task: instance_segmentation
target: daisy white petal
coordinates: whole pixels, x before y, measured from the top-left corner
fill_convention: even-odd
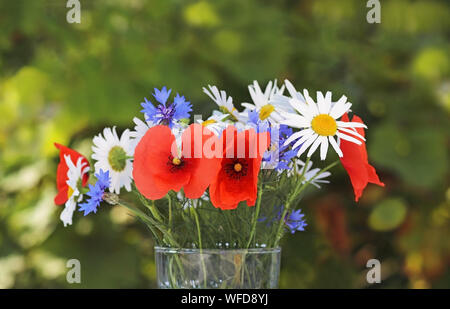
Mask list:
[[[220,110],[224,113],[231,115],[235,120],[238,120],[238,110],[234,107],[233,102],[233,100],[231,96],[227,96],[226,92],[222,90],[222,91],[219,92],[218,88],[215,86],[208,85],[209,89],[209,90],[204,87],[203,88],[203,92],[206,94],[218,105]]]
[[[294,175],[294,173],[303,174],[302,185],[308,182],[316,187],[320,188],[319,183],[329,183],[329,181],[324,179],[331,175],[331,173],[327,171],[328,172],[323,172],[319,174],[320,170],[319,168],[312,168],[314,163],[310,160],[307,166],[305,166],[305,162],[297,159],[290,163],[289,166],[290,168],[287,173],[287,176],[290,177]]]
[[[301,156],[302,153],[306,151],[306,150],[318,137],[317,133],[316,135],[315,133],[312,137],[304,142],[298,151],[297,155],[298,157]]]
[[[312,131],[305,132],[304,136],[299,139],[292,147],[292,149],[295,149],[305,142],[307,140],[313,138],[315,138],[317,135],[314,131],[310,130]]]
[[[333,136],[328,136],[329,141],[333,148],[335,150],[339,157],[343,157],[343,153],[339,146],[338,146],[336,141]]]
[[[289,138],[288,137],[284,143],[284,147],[285,146],[289,144],[293,141],[299,138],[304,135],[309,133],[313,133],[314,132],[310,129],[305,129],[298,132],[293,133]]]
[[[325,98],[322,93],[323,92],[317,91],[317,101],[318,109],[319,113],[323,114],[327,114],[329,111],[329,109],[327,109],[327,104],[326,106]]]
[[[296,99],[290,99],[289,103],[294,109],[306,118],[308,119],[312,119],[314,115],[313,113],[305,102],[300,101]]]
[[[201,124],[213,132],[216,136],[220,136],[223,131],[224,130],[225,130],[229,123],[225,121],[227,120],[225,119],[229,117],[229,115],[216,111],[208,119],[204,121],[200,119],[196,121]]]
[[[349,122],[337,121],[337,123],[338,127],[342,127],[347,128],[347,127],[358,128],[367,128],[367,126],[365,124],[357,122]]]
[[[339,131],[345,132],[353,135],[359,138],[364,141],[366,141],[366,139],[360,134],[354,130],[353,130],[346,128],[339,128]]]
[[[60,216],[60,218],[65,226],[72,224],[72,217],[76,207],[77,202],[81,201],[83,195],[79,192],[78,187],[78,183],[82,180],[84,176],[90,169],[87,162],[82,162],[83,158],[80,157],[75,164],[72,161],[70,155],[65,155],[64,158],[66,163],[68,167],[67,175],[68,195],[68,199],[65,204],[65,207]]]
[[[132,139],[132,147],[133,151],[144,135],[145,135],[149,128],[153,127],[153,123],[148,121],[143,121],[140,119],[134,116],[133,121],[135,124],[134,131],[130,131],[130,136]]]
[[[307,157],[311,157],[312,155],[316,150],[321,143],[322,141],[321,136],[320,135],[314,142],[309,149],[308,154],[307,152]]]
[[[292,114],[288,116],[290,117],[282,121],[281,120],[281,124],[284,124],[294,128],[302,128],[309,127],[310,125],[308,121],[303,117],[299,115],[292,115]]]
[[[344,103],[340,104],[336,103],[331,110],[329,114],[335,119],[336,119],[340,118],[343,114],[349,111],[352,105],[351,103]]]
[[[329,108],[331,106],[332,100],[332,95],[331,91],[327,91],[325,96],[325,100]]]
[[[326,136],[320,136],[321,141],[320,154],[321,160],[325,160],[328,148],[328,140]]]
[[[103,137],[101,134],[93,138],[94,146],[92,147],[93,153],[92,158],[97,161],[94,164],[96,173],[99,173],[100,169],[104,171],[109,171],[111,179],[109,191],[118,194],[123,186],[127,191],[131,191],[132,173],[132,163],[131,159],[133,155],[135,143],[133,141],[131,137],[136,135],[128,130],[125,130],[120,138],[119,137],[114,126],[114,128],[105,128],[103,131]]]
[[[359,145],[363,144],[362,143],[361,141],[348,135],[338,132],[337,131],[336,135],[341,138],[348,141],[355,143]]]
[[[65,204],[65,208],[63,210],[60,215],[60,219],[63,223],[65,228],[68,225],[72,225],[72,222],[73,214],[76,208],[77,203],[75,202],[73,198],[71,198],[67,200]]]
[[[286,89],[287,89],[289,93],[292,98],[296,98],[298,100],[302,102],[305,102],[305,99],[302,93],[296,90],[295,88],[290,81],[286,79],[285,81]]]

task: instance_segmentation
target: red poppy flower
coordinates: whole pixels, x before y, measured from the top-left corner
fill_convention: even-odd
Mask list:
[[[69,192],[69,187],[67,183],[68,177],[67,173],[68,173],[69,168],[65,160],[65,156],[69,155],[72,162],[75,166],[80,157],[83,166],[89,166],[88,160],[81,154],[74,150],[57,143],[54,143],[55,147],[60,150],[60,161],[57,168],[57,187],[58,193],[54,200],[55,204],[60,205],[64,204],[68,199],[71,192]],[[86,173],[82,174],[82,186],[85,186],[87,183],[89,178],[89,174],[86,169]]]
[[[355,201],[358,201],[368,183],[376,184],[383,187],[385,185],[380,181],[375,169],[375,168],[368,163],[368,157],[365,143],[364,142],[360,145],[341,139],[340,144],[340,148],[343,153],[343,157],[340,158],[342,164],[346,170],[350,178],[355,194]],[[351,122],[358,122],[363,123],[360,117],[354,115]],[[364,128],[356,128],[357,133],[358,133],[364,137]],[[341,120],[347,122],[349,121],[347,113],[343,115]]]
[[[205,154],[204,147],[205,143],[213,142],[218,139],[211,131],[199,124],[191,124],[183,133],[181,138],[182,144],[180,154],[177,155],[178,151],[175,138],[168,126],[158,125],[150,128],[143,137],[135,149],[133,168],[133,176],[137,189],[147,198],[153,200],[162,198],[171,190],[178,192],[183,188],[186,197],[192,199],[200,198],[217,172],[220,166],[220,158],[211,158],[210,154]]]
[[[221,162],[221,168],[216,177],[210,185],[210,196],[212,204],[217,208],[226,209],[235,209],[240,201],[246,201],[248,206],[254,206],[256,200],[258,176],[260,169],[263,154],[270,143],[270,136],[268,132],[262,133],[257,133],[252,129],[240,132],[237,132],[236,127],[230,126],[223,132],[221,139],[223,146],[223,158]]]

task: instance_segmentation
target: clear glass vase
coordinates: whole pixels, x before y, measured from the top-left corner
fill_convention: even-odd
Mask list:
[[[231,249],[227,250],[223,249],[179,249],[160,247],[155,247],[155,256],[156,262],[158,287],[163,289],[170,288],[200,289],[203,288],[231,288],[254,289],[277,288],[279,277],[281,249],[277,248],[268,249],[264,248],[246,249]]]

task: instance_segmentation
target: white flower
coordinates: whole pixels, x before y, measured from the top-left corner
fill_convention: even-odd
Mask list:
[[[97,161],[95,164],[95,170],[97,174],[101,169],[104,171],[109,171],[111,182],[109,191],[118,194],[123,186],[127,191],[131,191],[132,173],[132,164],[131,160],[134,153],[133,142],[130,136],[130,132],[128,129],[124,131],[119,140],[115,127],[113,128],[105,128],[103,131],[103,136],[100,134],[94,137],[92,150],[93,150],[92,158]]]
[[[209,90],[204,87],[203,88],[203,92],[209,96],[219,107],[219,109],[222,113],[230,115],[233,119],[233,120],[237,121],[239,118],[239,114],[238,110],[234,107],[233,102],[233,100],[231,96],[227,96],[226,92],[222,89],[219,93],[218,87],[209,85],[208,84]]]
[[[347,101],[347,96],[342,96],[336,103],[332,104],[332,94],[328,91],[325,96],[321,92],[317,92],[317,103],[310,97],[308,91],[304,89],[303,94],[307,103],[301,101],[297,98],[292,98],[288,101],[298,113],[283,113],[286,119],[282,123],[292,127],[302,129],[292,135],[286,140],[285,144],[288,144],[295,140],[298,140],[291,149],[295,149],[300,146],[297,155],[298,157],[310,147],[307,156],[310,157],[320,145],[320,156],[323,161],[326,157],[329,142],[341,158],[343,154],[334,136],[361,145],[361,139],[365,141],[364,137],[357,133],[355,128],[361,127],[366,128],[365,124],[354,122],[345,122],[337,120],[345,113],[349,111],[352,104]]]
[[[291,106],[289,102],[291,98],[294,98],[302,102],[307,102],[302,94],[302,93],[297,91],[290,81],[286,79],[284,82],[285,85],[290,97],[284,95],[279,93],[274,94],[274,95],[271,100],[272,103],[284,106],[289,106],[290,110],[289,112],[294,112],[294,110]]]
[[[149,128],[153,127],[154,125],[152,122],[148,121],[143,121],[140,119],[134,116],[133,120],[135,124],[134,131],[130,131],[130,136],[132,139],[132,146],[133,152],[137,145],[140,141],[143,136],[145,135]]]
[[[281,100],[273,100],[275,96],[282,96],[284,89],[284,85],[278,88],[276,78],[273,82],[269,81],[263,93],[257,81],[254,81],[253,84],[248,86],[249,92],[253,102],[253,104],[244,102],[245,103],[240,104],[249,110],[255,110],[258,112],[260,120],[264,120],[268,119],[272,124],[277,124],[285,118],[279,112],[293,112],[292,108],[288,102]]]
[[[172,127],[171,131],[175,138],[175,140],[180,157],[181,156],[182,148],[182,137],[183,133],[187,128],[188,126],[184,124],[180,123],[179,125]]]
[[[312,169],[313,163],[311,160],[308,164],[305,169],[305,162],[302,161],[298,159],[288,164],[291,168],[287,173],[288,178],[289,177],[296,173],[300,174],[304,173],[302,181],[302,185],[310,181],[310,183],[320,189],[319,183],[329,183],[329,181],[324,179],[331,175],[331,173],[327,171],[319,174],[320,170],[319,168]]]
[[[206,120],[204,121],[200,119],[196,121],[201,124],[207,128],[211,131],[217,136],[220,136],[223,131],[229,124],[226,120],[229,116],[228,114],[223,114],[222,112],[218,111],[214,111],[212,115]]]
[[[60,216],[61,221],[63,222],[64,226],[72,225],[72,219],[74,210],[75,211],[77,203],[82,200],[83,196],[78,189],[78,184],[82,179],[85,174],[88,173],[90,168],[87,162],[82,162],[82,157],[78,158],[76,165],[72,162],[70,155],[64,155],[65,160],[68,168],[67,175],[68,195],[68,199],[65,204],[65,207]]]

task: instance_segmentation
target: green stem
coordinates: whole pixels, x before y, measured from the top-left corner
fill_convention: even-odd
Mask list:
[[[170,194],[171,193],[167,194],[168,203],[169,215],[169,219],[168,217],[169,223],[168,221],[169,226],[169,230],[168,228],[169,233],[171,232],[172,224],[172,202]]]
[[[281,217],[279,223],[277,231],[275,237],[274,247],[278,246],[280,240],[282,236],[282,231],[284,223],[284,219],[293,201],[304,191],[306,187],[320,175],[330,169],[336,165],[341,161],[337,160],[331,164],[321,170],[313,177],[302,185],[302,180],[304,176],[308,163],[309,165],[310,158],[307,159],[303,168],[302,171],[299,183],[296,187],[293,192],[288,198]]]
[[[163,222],[159,222],[152,218],[148,216],[140,210],[135,208],[128,205],[122,201],[117,204],[126,208],[139,218],[144,221],[144,222],[149,228],[154,227],[158,229],[164,236],[164,241],[171,247],[181,248],[180,244],[174,239],[170,232],[170,230],[166,230],[165,226]],[[180,270],[182,278],[185,276],[183,266],[181,262],[179,257],[175,255],[174,258]],[[171,275],[171,281],[172,287],[176,288],[177,286],[175,278],[173,272]],[[173,266],[170,266],[170,271],[171,271]]]
[[[207,280],[206,267],[204,262],[203,249],[201,234],[200,225],[198,215],[195,207],[192,206],[192,212],[193,212],[196,223],[198,236],[199,244],[199,246],[201,261],[203,271],[204,283],[204,288],[208,287],[207,286]]]
[[[137,189],[134,189],[135,195],[136,193],[139,199],[145,207],[149,209],[152,214],[155,218],[157,220],[162,223],[163,223],[163,219],[156,207],[155,203],[152,199],[150,205],[148,201]]]
[[[125,207],[135,215],[144,221],[148,226],[152,225],[158,229],[167,239],[171,245],[180,248],[180,246],[175,240],[170,233],[170,232],[165,229],[163,225],[156,221],[152,218],[148,216],[140,210],[132,207],[128,205],[122,201],[121,201],[117,204],[124,207]]]
[[[157,209],[154,201],[152,199],[151,203],[152,204],[148,206],[150,207],[148,207],[150,211],[157,221],[158,220],[159,222],[163,222],[163,220],[159,213]]]
[[[255,213],[253,219],[252,228],[250,236],[248,242],[246,246],[247,250],[249,248],[251,243],[253,239],[254,236],[256,241],[256,229],[257,221],[259,214],[261,206],[262,188],[261,184],[261,180],[259,181],[258,190],[257,201]]]

